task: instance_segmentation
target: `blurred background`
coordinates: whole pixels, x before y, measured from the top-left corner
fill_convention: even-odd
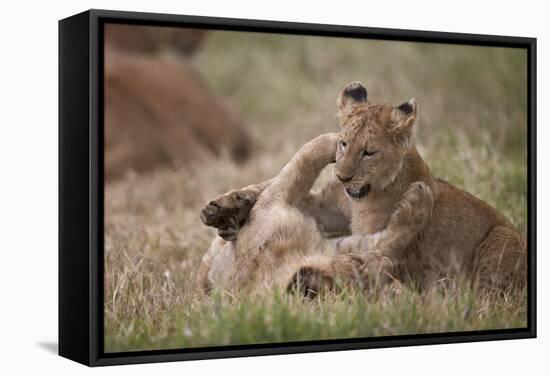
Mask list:
[[[414,96],[420,106],[416,137],[418,149],[434,174],[481,198],[499,210],[525,234],[527,217],[527,53],[519,49],[287,35],[112,25],[105,32],[105,256],[105,291],[106,351],[145,348],[234,342],[208,333],[209,326],[194,323],[206,332],[174,335],[173,311],[180,320],[192,320],[187,307],[199,301],[193,284],[194,270],[216,232],[200,223],[199,211],[207,201],[228,190],[272,178],[301,145],[321,133],[337,130],[335,101],[342,87],[350,81],[360,80],[367,86],[370,101],[399,104]]]

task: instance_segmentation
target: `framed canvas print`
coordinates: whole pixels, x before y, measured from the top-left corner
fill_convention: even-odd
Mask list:
[[[531,38],[448,33],[97,10],[91,10],[59,21],[59,151],[60,155],[59,354],[89,366],[523,338],[536,337],[535,282],[536,261],[535,218],[536,40]]]

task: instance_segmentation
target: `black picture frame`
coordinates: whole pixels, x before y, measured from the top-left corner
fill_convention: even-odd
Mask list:
[[[532,38],[343,26],[221,18],[100,10],[90,10],[59,21],[59,355],[90,366],[249,356],[421,345],[527,338],[536,338],[536,39]],[[103,120],[103,25],[107,22],[134,24],[160,25],[229,30],[374,39],[524,48],[528,54],[528,261],[528,326],[523,329],[505,329],[485,331],[406,335],[360,339],[352,339],[228,346],[202,348],[114,353],[104,353],[103,346]]]

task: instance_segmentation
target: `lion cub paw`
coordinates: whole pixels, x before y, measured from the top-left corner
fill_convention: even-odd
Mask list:
[[[366,281],[379,287],[384,286],[394,280],[393,273],[394,268],[391,259],[373,252],[367,252],[363,257],[363,262],[360,269],[362,274]]]
[[[395,227],[396,230],[402,231],[406,229],[417,231],[425,225],[431,215],[434,202],[434,199],[431,190],[428,185],[422,182],[416,182],[411,184],[401,198],[395,210],[390,219],[389,227]]]
[[[244,189],[242,190],[235,190],[221,196],[216,199],[209,202],[202,210],[200,216],[203,223],[208,226],[217,228],[219,236],[228,241],[235,240],[240,229],[248,217],[249,213],[256,201],[258,195],[253,191]]]

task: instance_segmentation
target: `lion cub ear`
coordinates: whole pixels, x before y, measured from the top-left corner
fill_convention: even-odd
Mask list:
[[[413,134],[413,130],[416,123],[418,108],[417,101],[413,98],[406,102],[405,102],[398,106],[393,109],[391,117],[392,119],[392,127],[395,133],[402,138],[407,141],[411,139]]]
[[[346,85],[341,92],[337,100],[337,105],[340,116],[346,116],[350,114],[353,107],[358,104],[362,104],[367,103],[367,98],[368,94],[366,89],[359,81],[355,81]]]

